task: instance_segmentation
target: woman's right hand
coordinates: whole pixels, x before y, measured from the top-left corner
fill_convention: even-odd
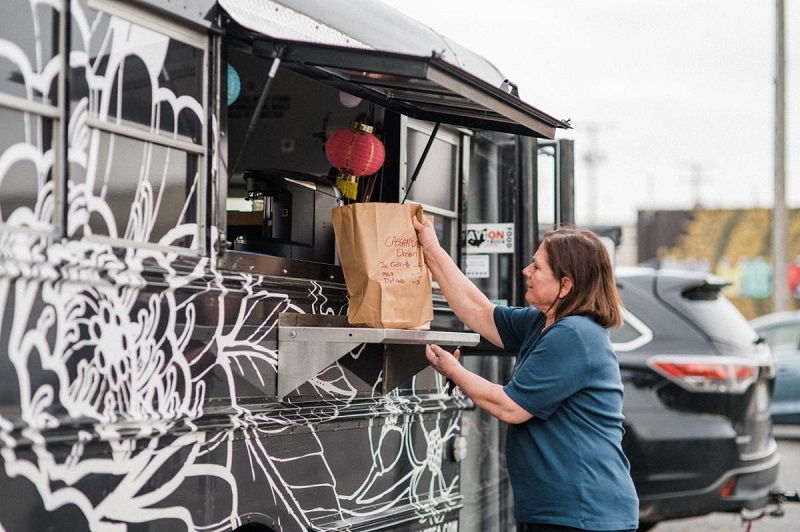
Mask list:
[[[424,218],[421,222],[416,216],[412,216],[412,222],[414,227],[417,232],[418,239],[422,248],[427,251],[433,250],[441,246],[440,245],[433,224],[430,220]]]

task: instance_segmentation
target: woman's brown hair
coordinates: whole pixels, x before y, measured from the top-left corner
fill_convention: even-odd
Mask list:
[[[621,299],[617,290],[608,253],[605,246],[596,234],[589,230],[565,227],[546,232],[543,242],[547,254],[549,265],[556,279],[570,278],[573,286],[569,293],[555,304],[555,320],[570,315],[584,315],[592,317],[597,323],[606,328],[621,326],[623,321]]]

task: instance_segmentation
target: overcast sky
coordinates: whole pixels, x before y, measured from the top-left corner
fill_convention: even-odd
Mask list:
[[[635,221],[636,208],[690,208],[698,192],[703,205],[710,207],[771,206],[773,185],[775,1],[762,0],[504,0],[384,0],[390,5],[488,58],[519,87],[522,99],[557,118],[571,118],[574,129],[559,136],[576,139],[576,212],[579,224],[588,222],[590,172],[584,159],[593,146],[588,131],[596,127],[595,151],[601,158],[597,166],[597,222],[624,223]],[[789,206],[800,207],[800,50],[800,2],[787,1],[786,23],[787,41],[787,182]]]

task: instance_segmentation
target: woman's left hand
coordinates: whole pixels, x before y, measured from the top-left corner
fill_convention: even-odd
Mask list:
[[[454,353],[451,353],[434,344],[428,344],[426,347],[426,357],[433,368],[438,372],[446,377],[450,378],[452,373],[460,364],[459,360],[460,356],[460,350],[456,349]]]

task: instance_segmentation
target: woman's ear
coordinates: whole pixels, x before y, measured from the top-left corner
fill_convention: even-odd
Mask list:
[[[568,277],[563,277],[561,280],[561,284],[559,292],[559,298],[562,299],[568,295],[573,288],[573,284],[572,280]]]

